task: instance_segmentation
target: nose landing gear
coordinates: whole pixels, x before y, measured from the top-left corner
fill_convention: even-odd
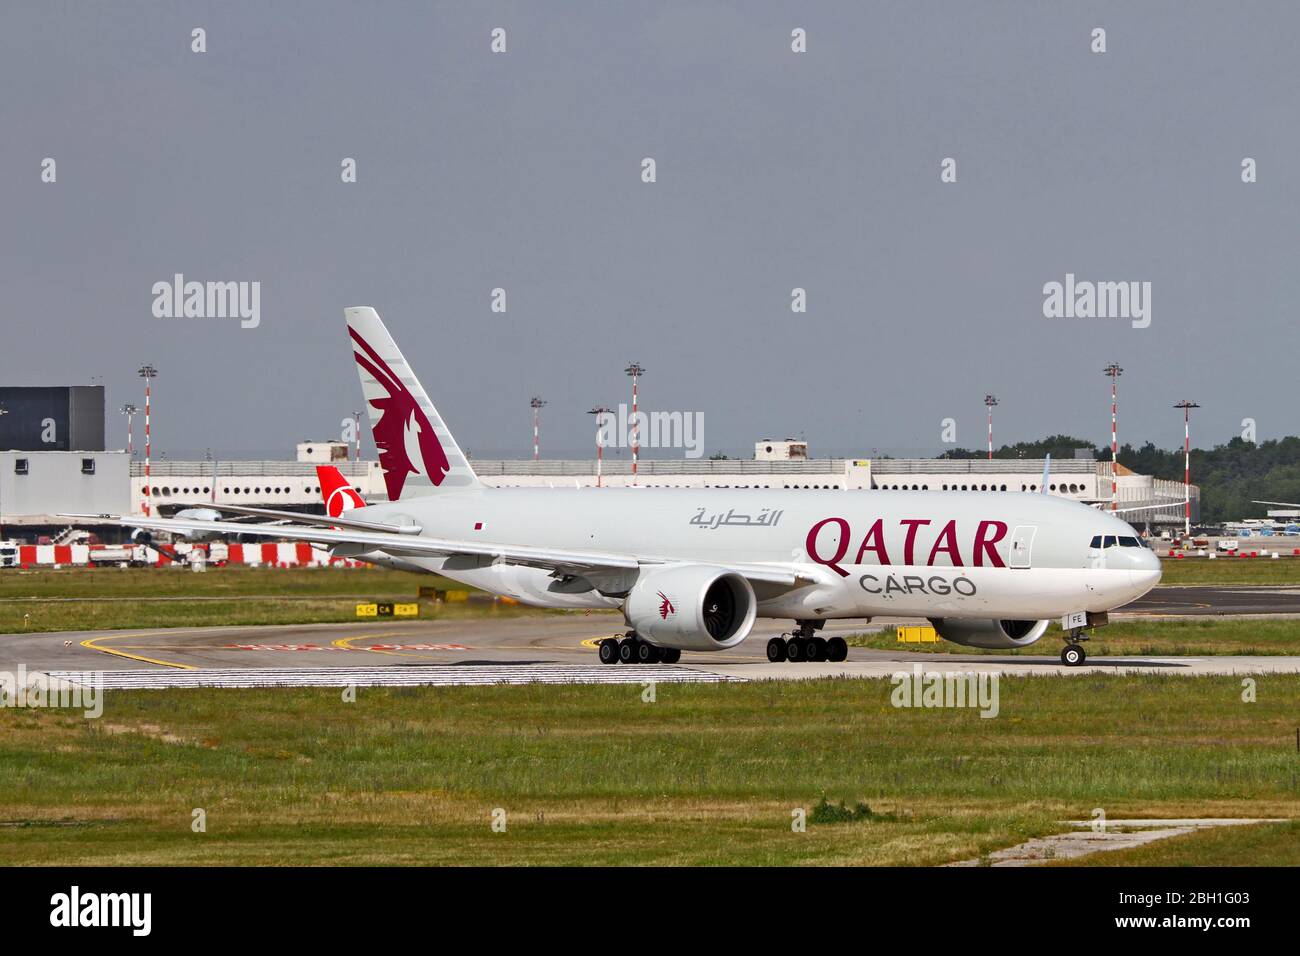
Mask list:
[[[1078,666],[1083,664],[1087,656],[1081,642],[1089,639],[1084,628],[1073,628],[1066,639],[1067,643],[1060,656],[1061,662],[1067,666]]]

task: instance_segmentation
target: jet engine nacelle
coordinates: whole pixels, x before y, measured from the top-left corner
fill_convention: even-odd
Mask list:
[[[993,619],[941,619],[929,619],[939,636],[948,641],[965,646],[989,649],[1009,649],[1030,646],[1041,638],[1049,626],[1049,620],[1031,621]]]
[[[134,544],[148,545],[152,543],[152,535],[151,531],[141,528],[134,528],[130,534],[130,539]]]
[[[659,646],[684,650],[715,651],[735,646],[749,634],[755,621],[757,601],[751,585],[741,574],[694,564],[650,570],[642,573],[624,601],[624,617],[640,639]]]

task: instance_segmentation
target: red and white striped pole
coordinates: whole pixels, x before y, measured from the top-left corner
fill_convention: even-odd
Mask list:
[[[1184,481],[1185,529],[1184,538],[1190,537],[1190,409],[1200,407],[1199,404],[1184,399],[1173,407],[1184,409],[1185,425],[1185,477]]]
[[[1117,452],[1117,378],[1124,371],[1117,363],[1113,363],[1103,370],[1111,378],[1112,384],[1112,493],[1111,497],[1112,511],[1117,511],[1117,471],[1118,467]]]
[[[596,460],[596,487],[602,487],[603,454],[603,443],[602,438],[603,416],[610,413],[610,409],[603,406],[598,406],[590,410],[588,414],[596,415],[596,449],[597,453]]]
[[[533,459],[535,462],[540,460],[539,432],[539,417],[540,409],[548,403],[539,397],[534,396],[530,401],[530,405],[533,410]]]
[[[992,408],[998,404],[996,397],[990,394],[985,397],[985,403],[987,408],[988,426],[988,460],[992,461],[993,455],[992,418]]]
[[[359,462],[361,459],[361,411],[354,412],[355,448],[355,460]]]
[[[142,512],[147,518],[151,513],[150,503],[151,489],[151,380],[158,374],[156,369],[151,365],[145,365],[138,370],[138,374],[146,380],[146,386],[144,411],[145,417],[144,433],[145,437],[144,482],[142,505]]]
[[[121,408],[121,412],[126,415],[128,422],[128,460],[132,461],[134,456],[133,435],[133,418],[138,409],[132,404],[124,404]]]
[[[637,481],[639,446],[638,385],[638,379],[646,370],[634,361],[624,370],[632,379],[632,438],[631,442],[632,462],[632,484],[636,485]]]

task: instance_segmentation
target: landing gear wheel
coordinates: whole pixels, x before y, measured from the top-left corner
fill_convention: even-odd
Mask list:
[[[1076,644],[1069,644],[1061,651],[1061,659],[1064,664],[1068,666],[1079,666],[1085,661],[1086,655],[1084,648]]]
[[[636,641],[631,639],[625,639],[619,642],[618,651],[618,658],[621,663],[628,664],[633,663],[635,659]]]
[[[779,637],[772,637],[767,643],[766,651],[769,662],[777,663],[787,660],[787,652],[786,641]]]
[[[598,654],[600,662],[607,665],[617,664],[619,661],[619,653],[618,640],[613,638],[609,638],[600,642],[598,649]]]
[[[806,659],[806,641],[801,638],[796,637],[789,640],[786,645],[786,655],[788,660],[792,662],[798,662]]]
[[[658,647],[642,641],[637,641],[635,645],[634,651],[637,663],[644,664],[649,664],[658,663],[659,659]]]
[[[827,655],[826,641],[821,638],[813,638],[806,641],[805,651],[807,660],[811,662],[817,662],[825,660]]]
[[[660,662],[667,664],[676,664],[680,661],[681,655],[681,650],[677,648],[660,648]]]
[[[826,645],[826,659],[831,662],[842,662],[846,660],[848,648],[845,639],[838,637],[834,637],[827,640]]]

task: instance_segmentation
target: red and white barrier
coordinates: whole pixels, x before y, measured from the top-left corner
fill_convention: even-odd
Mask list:
[[[22,568],[64,566],[83,566],[120,561],[161,566],[188,562],[189,555],[196,550],[206,552],[207,562],[218,565],[294,568],[329,566],[370,567],[363,562],[331,556],[327,551],[318,549],[306,542],[265,542],[256,544],[194,543],[179,543],[169,549],[175,557],[150,545],[20,545],[18,549],[18,565]]]

